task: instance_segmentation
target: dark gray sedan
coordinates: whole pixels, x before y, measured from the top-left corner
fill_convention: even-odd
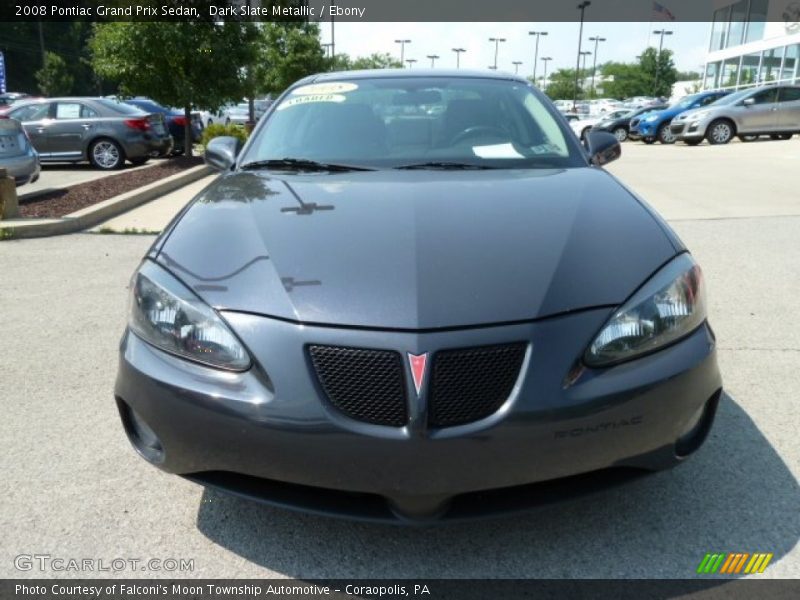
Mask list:
[[[173,140],[165,126],[162,115],[148,113],[127,104],[105,98],[79,98],[57,98],[21,103],[8,112],[7,116],[21,121],[39,155],[42,162],[77,162],[88,161],[97,168],[107,170],[121,168],[127,160],[136,165],[145,163],[151,155],[168,152],[172,148]]]
[[[600,166],[620,156],[620,145],[611,133],[589,132],[583,146],[544,94],[519,77],[486,72],[384,70],[317,75],[298,82],[274,103],[242,149],[234,138],[217,138],[207,146],[206,160],[222,172],[159,236],[132,278],[130,319],[122,340],[115,397],[128,439],[147,462],[202,484],[275,505],[352,518],[409,522],[468,518],[514,510],[620,482],[643,473],[678,465],[700,447],[711,428],[722,388],[700,266],[663,220]]]
[[[0,168],[6,169],[9,176],[13,177],[17,186],[34,182],[39,178],[40,172],[39,157],[29,140],[21,124],[16,120],[4,118],[0,118]]]

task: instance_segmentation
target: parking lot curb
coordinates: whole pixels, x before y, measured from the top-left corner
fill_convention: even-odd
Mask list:
[[[62,218],[46,219],[17,219],[6,221],[0,221],[0,239],[45,237],[73,233],[92,227],[102,222],[196,181],[212,173],[212,169],[205,165],[200,165],[181,173],[176,174],[69,214]]]

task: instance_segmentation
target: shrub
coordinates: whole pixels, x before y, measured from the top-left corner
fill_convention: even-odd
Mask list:
[[[228,125],[213,123],[204,128],[203,133],[202,132],[201,142],[203,146],[207,146],[211,139],[222,136],[229,136],[237,138],[243,143],[247,140],[248,135],[243,126],[232,124]]]

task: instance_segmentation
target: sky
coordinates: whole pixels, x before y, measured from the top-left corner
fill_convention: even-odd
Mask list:
[[[335,22],[336,53],[346,53],[353,57],[388,52],[400,59],[400,45],[393,41],[400,38],[413,40],[405,48],[405,58],[417,59],[414,68],[430,67],[429,55],[440,55],[435,67],[453,68],[457,62],[453,47],[463,47],[467,51],[461,54],[461,68],[484,69],[494,64],[495,45],[489,38],[506,38],[506,42],[499,44],[498,69],[514,72],[512,61],[522,61],[519,74],[532,75],[535,37],[528,35],[528,31],[547,31],[549,35],[540,37],[539,58],[549,56],[548,73],[561,68],[575,68],[579,27],[578,22],[540,23],[453,23],[381,23]],[[648,44],[657,47],[660,38],[651,31],[667,28],[675,33],[664,38],[664,47],[672,50],[677,68],[684,71],[700,71],[705,58],[711,23],[683,22],[591,23],[584,23],[583,50],[594,52],[594,43],[587,41],[589,37],[598,36],[608,38],[599,44],[597,64],[608,61],[632,62]],[[331,23],[320,22],[323,43],[329,43],[331,38]],[[544,65],[540,59],[536,76],[541,77]],[[594,57],[587,56],[585,65],[590,66]]]

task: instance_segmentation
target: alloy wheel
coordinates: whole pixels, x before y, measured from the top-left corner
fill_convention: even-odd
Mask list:
[[[93,162],[102,169],[113,169],[118,166],[121,159],[119,150],[113,142],[107,141],[99,141],[93,147],[92,152]]]
[[[729,142],[733,135],[732,128],[728,123],[722,122],[715,124],[712,128],[711,133],[712,143],[719,144],[725,144]]]
[[[619,142],[624,142],[628,137],[628,133],[624,127],[619,127],[613,131],[614,135]]]

